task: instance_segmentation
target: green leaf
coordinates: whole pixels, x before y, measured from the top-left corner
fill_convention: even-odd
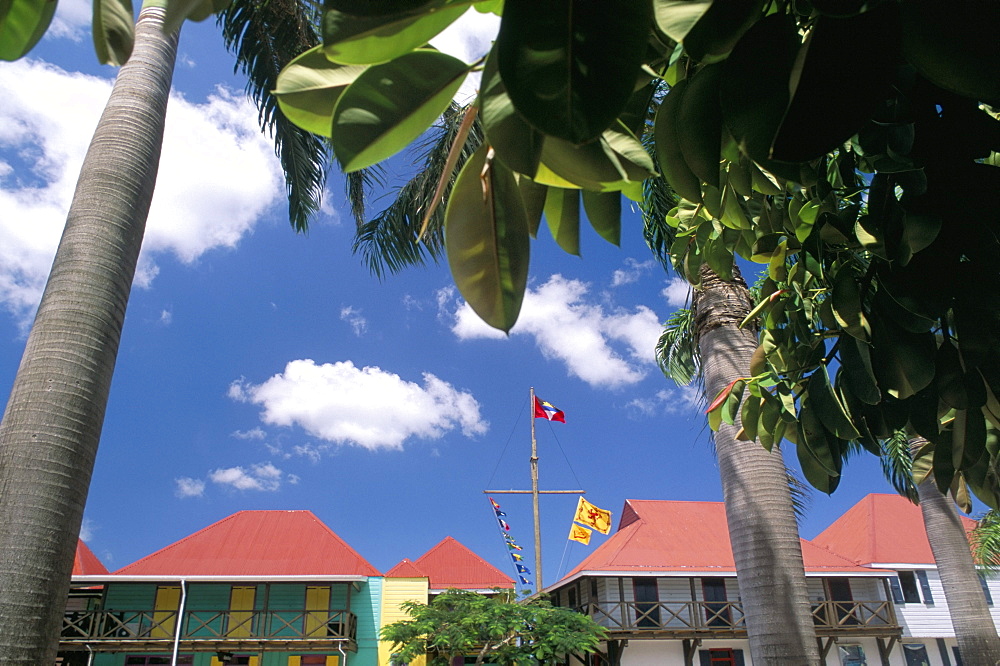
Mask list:
[[[496,149],[497,157],[515,171],[530,176],[536,175],[541,159],[544,135],[531,127],[517,112],[512,103],[497,69],[497,56],[494,48],[485,64],[479,97],[480,115],[487,141]]]
[[[944,4],[934,0],[910,0],[900,4],[902,24],[903,56],[924,76],[939,86],[975,100],[996,102],[1000,100],[1000,78],[996,74],[1000,69],[1000,51],[996,47],[997,36],[1000,32],[1000,13],[992,0],[958,0]]]
[[[322,47],[318,46],[303,53],[290,62],[279,74],[274,92],[281,110],[290,121],[304,130],[330,138],[335,106],[342,93],[365,70],[366,66],[344,66],[329,61],[322,52]]]
[[[986,453],[986,426],[985,417],[979,408],[968,410],[956,410],[955,417],[952,427],[952,463],[957,470],[975,466]]]
[[[47,29],[55,12],[57,4],[56,0],[6,0],[0,3],[0,60],[16,60],[28,53],[41,38]]]
[[[167,34],[171,34],[180,28],[184,20],[202,21],[228,7],[230,0],[167,0],[166,5],[163,30]]]
[[[861,340],[869,340],[871,333],[869,322],[863,310],[860,293],[853,271],[850,266],[846,264],[839,269],[834,277],[831,297],[833,310],[837,321],[847,333]]]
[[[529,232],[533,238],[537,237],[538,230],[543,212],[548,190],[547,186],[536,183],[522,174],[517,174],[518,186],[526,212]]]
[[[807,480],[816,488],[829,494],[833,492],[839,483],[841,458],[839,450],[833,450],[831,437],[818,418],[807,401],[803,403],[799,415],[799,438],[797,449],[799,460]]]
[[[607,130],[595,141],[578,146],[564,140],[549,136],[545,138],[541,154],[541,162],[555,174],[582,188],[594,191],[619,191],[625,182],[638,182],[655,175],[652,160],[639,141],[618,122],[614,127]]]
[[[688,83],[686,79],[676,84],[664,98],[656,114],[654,122],[654,135],[657,160],[666,180],[673,190],[686,199],[698,203],[702,202],[701,183],[686,161],[680,146],[680,127],[678,117]]]
[[[617,192],[598,193],[585,190],[581,193],[583,204],[586,215],[592,226],[602,238],[619,247],[621,236],[621,195]]]
[[[720,188],[720,158],[722,135],[722,115],[719,98],[719,91],[722,69],[720,65],[710,65],[703,68],[689,80],[677,117],[678,127],[683,128],[679,135],[680,148],[686,163],[700,180],[716,188]]]
[[[657,27],[676,42],[682,42],[693,27],[709,8],[713,4],[713,0],[653,0],[654,17]]]
[[[721,410],[722,421],[729,425],[734,425],[736,418],[740,412],[740,406],[742,398],[747,382],[743,379],[738,379],[732,384],[724,404]]]
[[[607,6],[587,0],[550,0],[541,12],[535,0],[506,0],[497,45],[499,70],[514,105],[530,124],[546,134],[578,144],[594,139],[613,123],[625,108],[633,93],[644,57],[652,18],[649,0],[621,0],[609,12]]]
[[[848,334],[841,334],[839,338],[839,348],[841,356],[841,366],[846,384],[853,395],[863,402],[870,405],[878,404],[881,397],[872,366],[870,345],[866,342]]]
[[[740,417],[741,423],[745,436],[751,441],[757,439],[762,407],[762,399],[754,396],[747,396],[742,405]]]
[[[838,438],[848,440],[855,440],[859,438],[860,434],[852,422],[851,418],[835,393],[825,365],[821,365],[810,377],[806,386],[809,401],[823,425]]]
[[[577,190],[549,187],[545,202],[544,213],[549,230],[559,246],[566,252],[576,256],[580,255],[579,232],[580,195]]]
[[[693,59],[703,62],[715,62],[729,54],[744,34],[762,14],[764,4],[763,0],[717,0],[711,6],[686,35],[683,42],[686,51]]]
[[[910,397],[929,385],[934,380],[936,347],[933,334],[929,332],[921,334],[910,333],[897,326],[894,322],[877,319],[873,321],[872,334],[874,353],[872,357],[875,375],[882,390],[901,400]]]
[[[93,21],[92,34],[96,53],[100,63],[119,66],[125,63],[131,54],[134,41],[134,14],[131,0],[93,0]]]
[[[323,50],[329,59],[337,63],[359,65],[384,63],[422,47],[464,13],[472,3],[463,1],[451,2],[441,0],[418,7],[382,16],[361,16],[331,9],[324,13],[322,22]]]
[[[771,157],[776,160],[801,162],[820,157],[845,142],[860,129],[889,94],[899,66],[899,22],[896,3],[884,2],[859,15],[846,18],[823,16],[816,19],[802,46],[790,79],[791,99],[773,142]]]
[[[332,146],[343,170],[350,172],[370,166],[397,153],[424,132],[446,108],[468,73],[470,67],[454,57],[431,50],[418,50],[402,56],[388,63],[367,68],[341,95],[333,113]]]
[[[771,146],[789,104],[789,81],[800,43],[798,27],[791,16],[782,12],[762,18],[743,36],[729,58],[723,63],[720,96],[724,122],[743,153],[760,164],[771,159]]]
[[[452,275],[461,294],[477,314],[488,324],[506,332],[515,324],[520,309],[527,280],[529,253],[529,235],[525,210],[513,173],[499,161],[488,159],[489,147],[483,144],[464,165],[451,192],[445,216],[445,246]]]

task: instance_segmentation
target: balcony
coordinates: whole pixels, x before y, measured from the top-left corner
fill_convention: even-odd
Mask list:
[[[607,629],[611,639],[637,639],[746,638],[745,616],[740,602],[664,601],[660,602],[603,602],[593,603],[577,608],[579,612],[590,615],[596,622]],[[812,614],[818,636],[888,637],[901,635],[901,629],[896,619],[890,602],[877,601],[825,601],[812,603]]]
[[[357,618],[355,614],[345,610],[322,611],[308,610],[190,610],[182,614],[178,647],[185,651],[243,650],[252,647],[304,651],[338,649],[356,651]],[[59,650],[88,649],[99,651],[142,650],[160,651],[172,649],[177,627],[178,611],[125,610],[68,611],[64,616]]]

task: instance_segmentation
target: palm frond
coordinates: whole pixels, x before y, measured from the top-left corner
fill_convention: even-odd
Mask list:
[[[319,43],[317,28],[319,18],[313,3],[301,3],[296,0],[233,0],[218,18],[227,48],[236,56],[235,71],[244,73],[248,79],[246,91],[258,110],[258,121],[262,130],[272,137],[285,177],[290,222],[297,231],[305,231],[310,217],[320,209],[330,159],[329,146],[324,139],[299,128],[287,120],[281,112],[273,95],[281,69],[295,57]]]
[[[425,264],[428,260],[437,261],[443,252],[444,244],[443,226],[445,209],[455,178],[467,160],[483,142],[483,130],[480,122],[476,120],[468,134],[456,165],[448,180],[440,205],[432,216],[427,230],[419,243],[417,237],[422,225],[424,213],[430,205],[446,165],[449,152],[459,132],[467,108],[453,102],[440,120],[417,146],[413,162],[418,170],[410,180],[398,188],[390,205],[369,221],[359,226],[353,245],[354,253],[360,252],[364,262],[372,273],[380,279],[387,273],[395,273],[407,266]]]
[[[918,492],[912,478],[912,459],[910,443],[904,431],[898,429],[892,437],[881,441],[882,454],[880,458],[884,476],[897,493],[907,498],[915,504],[919,503]]]
[[[991,509],[979,518],[976,526],[970,535],[970,542],[975,563],[986,572],[990,574],[1000,573],[1000,513],[995,509]]]
[[[646,179],[643,184],[643,199],[640,205],[643,221],[643,232],[645,241],[655,257],[666,271],[671,271],[670,249],[675,239],[676,230],[666,222],[667,215],[677,204],[678,198],[663,176]],[[662,173],[657,159],[653,134],[653,120],[657,108],[668,89],[664,84],[653,93],[645,128],[641,140],[647,152],[651,157],[657,172]]]
[[[367,204],[369,193],[377,189],[383,188],[386,183],[386,170],[380,163],[367,168],[345,174],[345,194],[350,205],[353,218],[358,229],[365,224],[367,217]]]
[[[785,469],[794,513],[800,528],[803,520],[807,517],[807,514],[812,502],[814,489],[811,485],[807,483],[791,468],[786,465]]]
[[[675,311],[664,325],[664,329],[657,343],[655,350],[656,361],[664,375],[681,385],[689,385],[701,372],[700,354],[695,337],[693,314],[689,308],[682,308]]]

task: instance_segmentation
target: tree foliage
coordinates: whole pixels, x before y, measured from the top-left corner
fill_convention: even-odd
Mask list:
[[[452,589],[433,598],[429,604],[412,601],[403,602],[402,607],[411,617],[383,626],[380,636],[382,640],[393,642],[394,662],[407,663],[427,654],[429,666],[449,666],[455,656],[477,656],[477,664],[486,663],[505,665],[548,664],[561,663],[567,654],[581,655],[594,652],[607,632],[588,616],[566,608],[552,606],[549,602],[535,598],[518,602],[500,591],[494,596]]]

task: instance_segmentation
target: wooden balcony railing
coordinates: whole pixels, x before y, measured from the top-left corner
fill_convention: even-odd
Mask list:
[[[627,634],[631,637],[675,637],[704,636],[712,634],[723,636],[746,636],[745,616],[740,602],[662,601],[658,602],[598,602],[579,607],[578,611],[589,615],[612,634]],[[866,636],[898,635],[901,631],[889,602],[881,601],[825,601],[812,603],[812,613],[817,632],[819,636],[848,635]]]
[[[198,643],[215,644],[242,642],[296,644],[341,642],[353,647],[356,641],[357,619],[355,614],[345,610],[322,611],[304,610],[191,610],[183,613],[179,641],[190,648]],[[61,638],[61,645],[86,644],[93,648],[105,644],[111,646],[120,644],[169,645],[175,640],[178,611],[126,610],[68,611],[64,616]]]

